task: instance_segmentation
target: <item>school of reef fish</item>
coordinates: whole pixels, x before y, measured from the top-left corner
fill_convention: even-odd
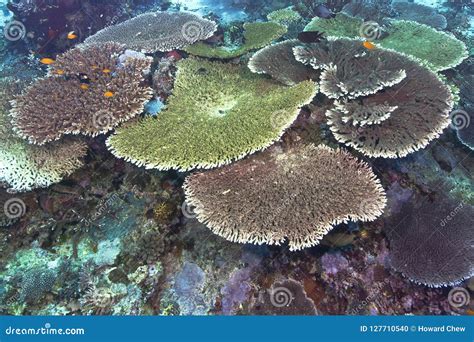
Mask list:
[[[474,314],[474,247],[473,136],[474,90],[474,8],[461,1],[432,7],[398,0],[337,1],[283,0],[240,1],[232,0],[198,1],[200,10],[182,1],[119,0],[112,2],[61,0],[51,2],[18,0],[5,4],[0,51],[0,314],[193,315]]]

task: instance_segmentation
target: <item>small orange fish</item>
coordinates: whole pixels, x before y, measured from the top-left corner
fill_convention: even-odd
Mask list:
[[[104,95],[106,98],[110,98],[114,96],[114,93],[110,91],[106,91],[104,94]]]
[[[95,69],[93,70],[100,68],[96,65],[92,65],[92,67],[91,65],[92,69]]]
[[[67,39],[72,40],[77,38],[77,36],[74,31],[72,31],[67,34]]]
[[[50,65],[54,63],[55,61],[54,59],[50,58],[42,58],[40,61],[40,63],[47,65]]]
[[[369,41],[364,41],[363,46],[368,49],[371,50],[376,48],[376,45]]]
[[[107,73],[106,74],[111,72],[111,70],[107,68],[106,68],[102,70],[103,73]]]
[[[89,88],[90,87],[86,84],[82,84],[81,83],[80,88],[84,90],[88,90]]]
[[[58,75],[64,75],[65,71],[61,69],[59,69],[54,72]]]

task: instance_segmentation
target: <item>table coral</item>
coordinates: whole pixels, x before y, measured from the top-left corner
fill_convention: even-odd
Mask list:
[[[283,25],[273,22],[257,22],[253,23],[244,23],[244,44],[235,48],[231,47],[219,46],[215,47],[205,43],[199,42],[189,46],[184,49],[187,53],[197,56],[210,58],[229,59],[238,57],[252,50],[255,50],[263,47],[275,40],[281,37],[287,32],[287,28]]]
[[[336,101],[334,107],[326,112],[330,129],[337,140],[350,146],[371,157],[380,157],[393,158],[402,157],[427,146],[430,141],[438,137],[449,124],[449,114],[453,105],[451,92],[434,73],[414,60],[394,51],[379,48],[373,51],[366,51],[359,40],[342,39],[330,40],[325,44],[315,44],[293,48],[298,60],[324,70],[321,75],[321,91],[332,98],[344,98],[344,100]],[[347,98],[356,98],[356,100],[347,100]],[[362,83],[362,88],[357,87]]]
[[[212,36],[216,30],[217,26],[214,22],[203,18],[195,14],[184,12],[152,12],[142,14],[126,21],[106,28],[89,37],[85,40],[84,44],[111,42],[123,44],[128,48],[149,53],[160,51],[169,51],[182,48],[199,40],[204,40]]]
[[[119,124],[141,113],[145,104],[152,94],[152,90],[144,84],[144,74],[150,67],[151,59],[126,49],[121,45],[113,43],[105,43],[78,47],[60,55],[50,69],[48,77],[37,80],[12,102],[13,106],[11,113],[15,130],[19,135],[33,143],[41,145],[47,142],[56,140],[66,134],[83,134],[93,136],[109,131]]]
[[[435,29],[429,26],[412,21],[402,20],[389,20],[385,35],[381,28],[370,22],[364,22],[362,19],[353,17],[343,13],[338,13],[336,18],[328,20],[316,17],[306,26],[305,31],[312,31],[316,30],[324,32],[330,36],[354,38],[362,36],[365,37],[364,31],[372,29],[369,34],[371,40],[383,47],[395,50],[417,58],[426,63],[429,67],[435,71],[439,71],[451,68],[460,64],[468,56],[466,45],[452,35]]]
[[[287,40],[266,47],[256,52],[251,58],[248,63],[248,67],[252,72],[260,74],[266,74],[286,85],[294,85],[305,80],[314,79],[318,78],[318,72],[311,68],[302,64],[295,60],[293,53],[293,48],[301,44],[298,40]]]
[[[386,220],[386,225],[384,229],[390,243],[390,254],[392,266],[413,281],[435,287],[453,285],[473,276],[474,272],[472,261],[474,257],[474,236],[472,228],[472,220],[474,209],[471,205],[458,201],[443,194],[439,194],[433,199],[429,197],[412,196],[411,200],[406,202],[400,211]]]
[[[8,113],[10,106],[8,101],[23,89],[22,85],[11,80],[4,80],[0,86],[0,181],[5,183],[7,187],[14,191],[28,191],[36,188],[47,187],[52,184],[59,182],[65,177],[71,174],[83,165],[83,159],[87,150],[85,143],[79,139],[75,138],[68,138],[41,146],[31,145],[16,135],[13,130]]]
[[[148,118],[119,129],[107,141],[110,150],[118,157],[142,166],[164,170],[173,169],[184,171],[196,168],[210,168],[226,164],[267,147],[280,138],[284,131],[297,117],[300,107],[310,102],[315,94],[316,88],[313,82],[305,81],[293,87],[286,87],[253,74],[244,67],[199,59],[189,58],[178,63],[178,72],[173,93],[168,100],[167,107],[156,119]]]
[[[234,242],[245,243],[280,245],[288,239],[290,250],[297,250],[317,245],[324,236],[337,224],[351,220],[372,221],[382,214],[386,201],[383,189],[367,164],[359,161],[343,150],[333,150],[326,146],[300,145],[293,147],[286,151],[280,151],[276,147],[221,169],[193,174],[186,179],[184,186],[187,202],[195,206],[195,212],[199,220],[207,225],[214,233]]]

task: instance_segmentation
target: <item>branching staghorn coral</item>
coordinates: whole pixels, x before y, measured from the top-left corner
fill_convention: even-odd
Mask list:
[[[412,281],[434,287],[454,285],[474,275],[472,260],[474,260],[474,235],[472,227],[472,220],[474,209],[471,205],[461,202],[442,194],[438,194],[434,199],[414,196],[404,204],[400,211],[390,216],[386,221],[384,229],[390,243],[390,260],[393,267]]]
[[[114,155],[141,166],[163,170],[174,169],[184,171],[196,168],[210,168],[226,164],[267,147],[280,138],[286,128],[292,124],[299,112],[299,108],[311,101],[317,91],[314,82],[306,81],[292,87],[283,86],[252,73],[245,67],[199,59],[189,58],[178,62],[178,70],[173,93],[168,99],[167,108],[160,113],[156,119],[148,118],[119,129],[107,140],[107,144]]]
[[[221,46],[214,47],[208,44],[201,42],[196,43],[185,48],[184,50],[190,54],[197,56],[210,58],[229,59],[238,57],[252,50],[255,50],[263,47],[275,40],[281,37],[287,32],[287,28],[283,25],[273,22],[257,22],[253,23],[244,23],[244,44],[236,48]]]
[[[260,74],[267,74],[282,83],[288,85],[294,85],[302,81],[312,79],[318,79],[319,73],[312,68],[304,65],[296,60],[293,54],[293,48],[301,44],[298,40],[287,40],[285,41],[268,46],[256,52],[251,58],[248,63],[248,67],[252,72]]]
[[[283,152],[275,147],[223,168],[193,174],[186,179],[184,186],[187,203],[195,207],[194,211],[199,221],[207,225],[214,233],[234,242],[245,243],[280,245],[288,239],[290,250],[298,250],[317,245],[324,236],[337,224],[351,220],[372,221],[382,214],[386,201],[384,191],[376,177],[368,165],[356,159],[344,150],[333,150],[326,146],[296,145]]]
[[[429,26],[412,21],[402,20],[389,20],[386,30],[386,34],[382,34],[380,27],[376,27],[372,22],[364,22],[362,19],[353,17],[343,13],[339,13],[334,19],[330,19],[314,18],[305,28],[306,31],[323,31],[329,36],[354,38],[361,37],[374,41],[382,47],[395,50],[417,58],[435,71],[439,71],[451,68],[460,64],[468,55],[466,45],[451,34],[436,30]]]
[[[22,88],[19,83],[17,83],[12,80],[4,80],[0,85],[0,182],[4,183],[12,190],[17,192],[28,191],[37,188],[46,187],[60,181],[67,176],[83,165],[82,158],[85,156],[87,148],[85,143],[78,139],[72,138],[68,138],[42,146],[30,145],[24,140],[18,137],[13,131],[8,114],[10,108],[8,100],[14,95],[18,94]]]
[[[41,145],[47,142],[56,140],[67,134],[83,134],[93,136],[110,131],[120,123],[126,121],[142,112],[145,104],[152,94],[152,90],[144,84],[144,73],[148,72],[151,64],[151,59],[126,49],[122,46],[114,43],[106,43],[78,47],[59,56],[49,72],[48,77],[38,80],[12,102],[13,106],[11,113],[15,130],[22,137],[32,143]]]
[[[330,39],[320,43],[303,46],[294,47],[294,54],[297,60],[305,64],[310,65],[315,69],[322,69],[320,82],[321,92],[330,98],[338,98],[342,97],[355,98],[375,93],[380,90],[394,85],[399,83],[407,76],[402,63],[392,65],[386,61],[392,57],[393,53],[382,49],[377,49],[373,51],[367,51],[361,41],[346,39]]]
[[[158,51],[171,51],[175,49],[180,49],[199,40],[204,40],[212,36],[217,28],[216,23],[191,13],[183,12],[153,12],[149,13],[145,13],[126,21],[106,28],[89,37],[85,40],[84,44],[111,42],[123,44],[129,49],[151,53]]]
[[[401,157],[425,147],[430,141],[438,137],[449,124],[449,113],[453,106],[451,92],[434,73],[407,56],[389,50],[381,49],[366,51],[359,40],[342,39],[328,40],[327,45],[315,44],[294,48],[296,58],[315,67],[325,69],[321,75],[321,89],[327,96],[342,99],[333,108],[327,111],[328,123],[336,139],[340,142],[351,146],[370,157],[381,157],[394,158]],[[377,80],[378,75],[392,75],[396,77],[381,82]],[[396,78],[397,73],[407,75],[402,80]],[[372,67],[376,68],[373,74],[369,74]],[[363,84],[361,88],[356,87],[359,82]],[[363,117],[354,119],[354,115]],[[367,74],[367,81],[362,75]],[[361,72],[350,68],[358,68]],[[355,100],[347,100],[351,98],[358,98]]]

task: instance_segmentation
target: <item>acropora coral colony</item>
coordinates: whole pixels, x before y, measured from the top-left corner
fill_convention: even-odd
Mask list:
[[[57,57],[46,76],[28,85],[12,82],[2,83],[1,101],[0,180],[11,191],[22,192],[55,184],[80,167],[86,151],[82,136],[93,136],[112,132],[105,143],[116,157],[150,169],[188,171],[200,170],[187,177],[184,188],[188,203],[194,206],[198,220],[206,224],[214,233],[234,242],[279,245],[287,241],[291,251],[316,245],[336,224],[349,221],[372,221],[382,215],[386,202],[384,189],[370,166],[353,155],[350,148],[368,157],[399,158],[425,147],[449,125],[449,114],[453,107],[453,94],[437,72],[454,67],[467,57],[466,46],[453,36],[414,21],[391,20],[384,35],[374,37],[368,45],[360,30],[364,20],[341,13],[331,19],[316,18],[307,25],[306,31],[323,31],[326,36],[322,41],[305,44],[295,38],[274,43],[288,32],[287,27],[303,19],[297,12],[289,8],[269,14],[267,22],[245,23],[242,43],[235,45],[219,45],[207,40],[216,32],[218,24],[193,14],[165,12],[147,13],[104,29]],[[279,140],[297,118],[302,108],[312,102],[318,93],[333,103],[326,112],[327,123],[336,141],[349,148],[313,144],[302,141],[288,147]],[[184,50],[190,56],[170,64],[168,78],[176,73],[174,85],[163,109],[154,116],[139,117],[154,94],[150,85],[153,53],[177,50]],[[461,264],[444,278],[428,279],[427,272],[412,265],[418,261],[402,259],[398,245],[405,245],[404,235],[416,235],[414,226],[405,225],[396,236],[389,234],[396,250],[394,266],[413,280],[435,286],[455,283],[473,274],[472,266]],[[455,227],[446,234],[469,234],[461,227]],[[455,250],[442,249],[441,257],[448,259]]]

